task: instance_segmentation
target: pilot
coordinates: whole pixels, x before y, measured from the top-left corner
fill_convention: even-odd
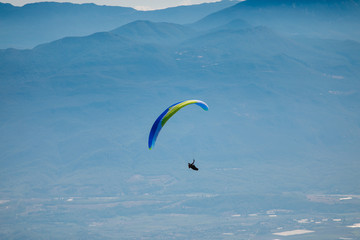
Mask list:
[[[196,171],[198,171],[198,168],[194,165],[195,161],[195,160],[194,158],[192,163],[188,163],[188,167]]]

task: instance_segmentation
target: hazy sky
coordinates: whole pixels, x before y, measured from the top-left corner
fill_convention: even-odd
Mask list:
[[[206,2],[216,2],[221,0],[55,0],[52,2],[61,2],[84,3],[94,3],[98,5],[105,5],[118,6],[131,7],[135,8],[139,10],[147,10],[160,9],[164,8],[177,6],[182,5],[187,5],[198,4]],[[42,2],[46,0],[35,0],[0,0],[0,2],[9,3],[16,6],[22,6],[29,3],[38,2]]]

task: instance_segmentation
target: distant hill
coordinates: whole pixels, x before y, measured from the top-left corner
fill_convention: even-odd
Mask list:
[[[125,37],[141,42],[150,42],[160,44],[174,44],[174,41],[179,42],[190,37],[195,31],[190,28],[177,24],[163,22],[161,23],[156,23],[148,21],[140,21],[140,20],[125,25],[116,29],[112,30],[111,33],[117,34],[121,36]]]
[[[80,37],[66,37],[25,50],[10,49],[0,50],[1,102],[0,133],[1,149],[1,176],[0,189],[3,196],[110,196],[116,194],[144,196],[149,192],[160,195],[197,192],[216,194],[243,193],[321,192],[359,194],[358,162],[360,137],[359,131],[360,93],[358,78],[360,74],[360,43],[355,40],[341,40],[336,32],[333,39],[326,39],[311,31],[298,36],[285,34],[270,21],[267,25],[262,15],[239,15],[240,4],[211,15],[193,25],[146,21],[135,21],[117,28]],[[147,135],[153,122],[164,108],[177,101],[198,98],[207,102],[211,108],[205,113],[189,107],[168,122],[157,143],[156,149],[149,151],[147,147]],[[195,157],[200,170],[198,175],[189,175],[186,163]],[[264,5],[261,10],[276,19],[278,12]],[[312,18],[314,27],[324,23],[323,19]],[[282,15],[284,22],[294,23],[292,16]],[[229,11],[235,18],[222,16]],[[213,25],[219,15],[222,20]],[[308,27],[305,23],[297,27]]]
[[[301,0],[292,0],[288,1],[278,0],[247,0],[239,3],[233,6],[212,14],[200,20],[195,24],[200,26],[206,24],[206,22],[214,24],[236,19],[240,18],[254,25],[264,25],[289,36],[303,35],[314,36],[324,38],[351,39],[360,41],[360,32],[353,29],[360,29],[360,0],[353,0],[337,1],[331,0],[317,0],[313,1]]]
[[[21,8],[0,4],[1,34],[10,33],[9,38],[0,37],[0,41],[18,40],[16,44],[38,44],[30,49],[0,48],[0,239],[178,239],[210,239],[274,239],[276,234],[308,230],[307,235],[289,236],[289,239],[358,239],[360,233],[356,230],[360,217],[360,163],[360,44],[358,36],[357,20],[357,1],[311,1],[248,0],[201,18],[201,14],[218,5],[203,5],[148,12],[139,12],[131,9],[65,4],[31,5]],[[149,131],[156,118],[171,104],[185,99],[201,99],[209,105],[209,111],[204,111],[194,104],[183,108],[166,123],[157,140],[155,148],[149,150],[147,144]],[[193,16],[193,23],[171,21],[182,17]],[[196,158],[197,172],[188,169],[187,163]],[[32,14],[46,5],[49,13],[40,11],[35,18]],[[67,28],[63,28],[69,19],[79,19]],[[83,36],[59,36],[63,34],[78,34],[84,28]],[[5,19],[13,19],[7,31]],[[14,16],[27,9],[16,22]],[[57,10],[69,7],[69,14]],[[139,19],[139,15],[159,20]]]
[[[37,45],[68,36],[83,36],[102,31],[107,31],[136,20],[148,20],[164,22],[181,23],[191,23],[211,13],[233,5],[237,3],[229,0],[225,0],[219,2],[202,4],[190,6],[184,6],[152,11],[137,11],[131,8],[107,6],[100,6],[93,4],[80,4],[45,2],[29,4],[20,7],[15,7],[10,4],[0,3],[0,49],[11,48],[31,48]]]

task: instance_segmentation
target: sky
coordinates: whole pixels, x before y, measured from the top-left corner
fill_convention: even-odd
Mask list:
[[[182,5],[188,5],[199,4],[207,2],[216,2],[220,0],[55,0],[52,2],[70,2],[79,4],[84,3],[94,3],[98,5],[121,6],[126,7],[130,7],[134,8],[138,10],[149,10],[160,9]],[[40,2],[45,1],[33,0],[1,0],[0,2],[9,3],[15,6],[22,6],[29,3]]]

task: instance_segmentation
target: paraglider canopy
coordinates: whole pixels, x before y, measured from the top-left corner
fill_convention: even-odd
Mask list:
[[[174,104],[169,107],[157,118],[152,127],[149,136],[148,142],[148,146],[150,150],[154,147],[156,140],[160,131],[167,121],[178,111],[182,108],[186,106],[191,104],[195,104],[199,106],[206,111],[208,110],[208,106],[205,102],[198,100],[185,100],[187,101],[182,101]]]

